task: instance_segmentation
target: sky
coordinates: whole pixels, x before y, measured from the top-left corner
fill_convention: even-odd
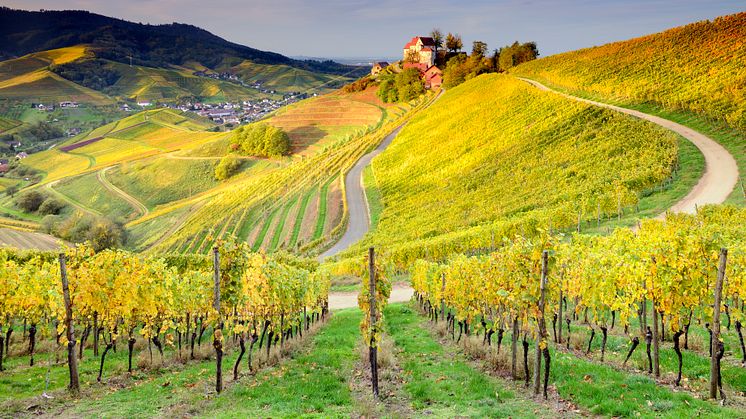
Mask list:
[[[137,22],[156,24],[177,22],[196,25],[233,42],[290,56],[332,57],[370,57],[379,58],[398,57],[404,44],[414,35],[427,35],[433,27],[461,35],[467,51],[475,39],[486,42],[490,50],[517,41],[536,41],[542,56],[645,35],[688,23],[746,10],[745,0],[555,0],[290,0],[0,0],[0,5],[29,10],[47,9],[52,10],[71,9],[84,10]]]

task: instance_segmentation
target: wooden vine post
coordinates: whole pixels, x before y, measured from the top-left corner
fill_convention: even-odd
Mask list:
[[[79,377],[75,345],[75,340],[72,315],[72,306],[66,269],[66,261],[64,253],[60,253],[59,258],[60,271],[65,309],[65,322],[68,352],[68,363],[70,379],[69,389],[75,393],[79,392]]]
[[[220,313],[220,276],[219,253],[217,245],[213,250],[214,278],[214,300],[213,305],[218,317],[215,325],[213,346],[214,346],[216,353],[216,392],[220,393],[223,387],[222,372],[223,345],[222,340],[222,321]]]
[[[548,334],[546,329],[545,316],[545,297],[548,278],[548,251],[544,250],[542,254],[542,264],[540,288],[540,296],[538,304],[538,315],[537,319],[538,327],[538,332],[536,342],[536,354],[534,366],[534,394],[538,395],[541,388],[541,367],[542,355],[545,360],[545,371],[543,392],[545,399],[547,396],[547,385],[549,373],[550,361],[548,347]]]
[[[716,398],[718,388],[720,385],[720,364],[719,353],[720,317],[721,295],[727,260],[728,249],[722,248],[720,252],[719,264],[717,278],[714,293],[713,320],[711,338],[711,342],[710,383],[710,398]]]
[[[378,375],[377,353],[376,330],[376,287],[375,283],[376,279],[375,274],[375,251],[372,246],[369,250],[369,301],[371,336],[369,346],[369,360],[371,367],[371,373],[372,389],[373,393],[376,398],[379,396]]]
[[[446,282],[445,273],[441,274],[442,281],[441,292],[441,318],[445,320],[446,316],[445,315],[445,296]]]

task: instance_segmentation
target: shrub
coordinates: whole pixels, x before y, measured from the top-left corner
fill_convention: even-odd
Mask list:
[[[239,159],[232,155],[227,155],[221,159],[215,170],[215,178],[221,181],[227,179],[231,177],[238,172],[241,165],[241,163]]]
[[[255,123],[249,125],[243,126],[234,131],[231,141],[231,149],[239,148],[244,153],[248,155],[263,157],[279,157],[290,153],[290,140],[287,134],[281,129],[265,123]]]
[[[24,193],[24,194],[18,198],[17,204],[22,210],[29,213],[37,211],[44,201],[46,197],[41,193],[35,190]]]
[[[65,207],[64,203],[56,199],[50,197],[45,200],[38,208],[38,212],[43,215],[54,215],[59,214],[61,210]]]

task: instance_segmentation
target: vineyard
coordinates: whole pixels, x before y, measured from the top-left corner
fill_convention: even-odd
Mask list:
[[[235,349],[238,354],[233,370],[234,381],[238,377],[248,341],[248,370],[259,366],[254,349],[266,351],[265,362],[292,339],[299,338],[314,323],[326,317],[329,277],[313,262],[279,254],[271,257],[254,253],[244,244],[225,242],[213,250],[213,258],[169,256],[164,258],[148,258],[122,251],[105,251],[95,254],[84,246],[72,248],[55,259],[54,254],[3,252],[0,351],[0,371],[5,375],[14,373],[21,367],[13,360],[3,362],[3,350],[7,351],[12,334],[23,326],[24,340],[28,339],[27,361],[32,368],[43,354],[36,354],[36,344],[56,345],[52,355],[58,357],[62,347],[67,347],[70,389],[79,392],[81,385],[77,364],[84,356],[84,349],[90,337],[93,355],[100,359],[96,380],[100,382],[104,376],[107,356],[112,351],[116,353],[118,343],[127,349],[127,373],[138,367],[132,363],[136,344],[141,341],[156,348],[163,364],[166,349],[183,362],[195,359],[195,342],[201,351],[203,333],[211,332],[219,371],[224,350]],[[49,368],[62,369],[66,367],[50,361]],[[222,377],[217,374],[217,390],[221,390]],[[63,382],[54,382],[60,388]]]
[[[652,124],[534,89],[526,83],[505,75],[484,75],[452,89],[439,101],[413,119],[401,132],[386,152],[372,162],[384,207],[376,231],[346,255],[354,255],[367,245],[384,246],[391,254],[391,261],[404,268],[418,257],[446,256],[454,252],[490,246],[495,239],[522,233],[527,235],[539,229],[597,228],[601,221],[617,220],[635,213],[652,194],[668,187],[679,169],[679,140],[675,135]],[[663,212],[678,196],[672,196],[649,211],[651,216]]]
[[[379,143],[385,135],[421,109],[431,100],[430,96],[383,113],[376,107],[367,103],[358,104],[356,109],[373,110],[380,119],[373,125],[359,125],[366,121],[372,121],[368,115],[342,124],[355,123],[356,131],[348,130],[345,136],[330,134],[314,153],[285,160],[275,169],[257,171],[250,176],[241,176],[195,197],[176,202],[132,223],[133,228],[184,207],[193,208],[179,228],[150,250],[155,252],[206,253],[212,243],[234,234],[239,240],[248,242],[255,249],[275,250],[282,249],[302,252],[316,251],[330,245],[342,232],[345,225],[343,174],[364,154]],[[294,120],[305,126],[311,107],[301,105],[300,109],[292,109],[271,119],[269,123],[286,124]],[[321,103],[337,102],[341,99],[320,97]],[[330,125],[335,122],[326,116],[318,115]],[[342,99],[344,104],[351,99]]]

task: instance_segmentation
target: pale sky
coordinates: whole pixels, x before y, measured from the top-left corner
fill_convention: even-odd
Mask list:
[[[474,39],[486,42],[490,50],[516,41],[536,41],[542,56],[644,35],[688,23],[746,10],[745,0],[630,0],[626,1],[578,0],[553,1],[549,0],[332,0],[319,1],[312,0],[0,0],[0,5],[30,10],[47,9],[79,9],[132,21],[153,24],[177,22],[196,25],[230,41],[256,48],[292,56],[341,57],[395,57],[400,55],[402,46],[414,35],[427,35],[433,27],[461,34],[466,50]]]

